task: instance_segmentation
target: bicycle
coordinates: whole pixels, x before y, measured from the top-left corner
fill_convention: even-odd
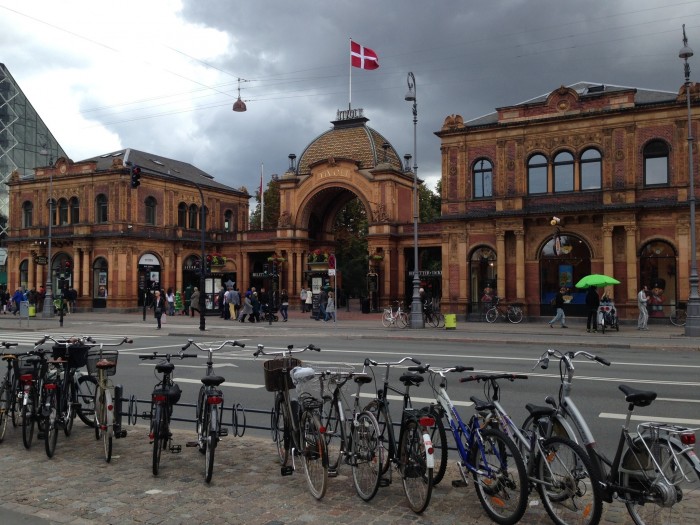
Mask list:
[[[422,513],[427,507],[431,498],[436,466],[435,453],[437,442],[439,461],[437,471],[443,473],[446,466],[445,430],[441,427],[442,423],[440,414],[431,407],[416,409],[412,407],[409,394],[409,387],[419,385],[423,380],[421,376],[414,374],[403,374],[399,380],[406,386],[403,393],[389,385],[390,368],[409,361],[420,365],[420,362],[411,357],[405,357],[397,362],[380,363],[368,358],[364,362],[365,366],[377,367],[381,366],[385,367],[384,377],[377,391],[377,397],[363,409],[374,415],[379,423],[381,454],[381,475],[386,474],[392,464],[398,470],[410,508],[416,513]],[[398,440],[396,440],[387,397],[389,390],[403,395],[403,404]],[[391,482],[391,476],[380,483],[387,487]]]
[[[671,323],[675,326],[682,327],[686,325],[687,316],[687,312],[685,308],[674,308],[669,317]]]
[[[263,345],[259,344],[253,356],[267,355],[276,357],[263,363],[266,390],[274,393],[274,403],[271,415],[271,430],[281,465],[281,476],[291,475],[295,471],[294,454],[300,454],[303,461],[307,483],[311,493],[317,499],[322,499],[327,489],[328,473],[328,457],[325,438],[322,432],[320,413],[323,404],[322,400],[303,390],[304,380],[314,375],[313,369],[301,367],[301,361],[292,354],[308,351],[321,351],[318,347],[311,345],[299,350],[293,350],[293,345],[289,345],[286,349],[279,352],[266,352]],[[298,400],[292,398],[291,390],[297,383],[301,385]],[[290,457],[292,464],[288,465]]]
[[[424,322],[425,325],[431,325],[436,328],[444,328],[445,324],[445,319],[444,315],[439,312],[430,302],[425,302],[423,306],[423,310]]]
[[[16,390],[17,378],[15,372],[15,368],[18,358],[16,354],[3,354],[1,359],[7,363],[7,370],[0,384],[0,443],[4,440],[6,432],[8,419],[16,420],[15,413],[17,409],[17,397]],[[7,350],[19,344],[2,341],[0,345]]]
[[[513,324],[517,324],[521,322],[523,318],[523,312],[521,307],[517,304],[511,304],[501,303],[501,298],[495,297],[491,307],[486,312],[486,322],[493,323],[500,318],[506,319]]]
[[[540,407],[539,416],[546,420],[555,415],[559,415],[571,420],[581,437],[583,445],[595,470],[595,474],[599,482],[603,500],[609,503],[616,499],[623,501],[630,516],[636,525],[682,523],[693,523],[697,518],[700,482],[700,463],[694,449],[696,429],[657,422],[643,422],[638,424],[635,432],[629,429],[635,407],[648,407],[657,397],[656,392],[638,390],[626,385],[618,385],[628,404],[625,422],[621,429],[615,455],[611,460],[595,448],[595,440],[585,420],[571,397],[574,370],[573,361],[579,356],[609,367],[610,361],[585,351],[570,352],[548,349],[536,362],[546,370],[552,357],[559,360],[561,386],[559,392],[559,403],[548,400],[552,407]],[[546,436],[553,425],[533,425],[534,430]]]
[[[350,367],[325,368],[318,376],[324,404],[321,421],[328,453],[328,469],[329,477],[337,477],[341,460],[352,467],[353,481],[358,496],[365,501],[370,501],[376,494],[380,483],[382,461],[381,454],[382,450],[379,444],[380,434],[378,422],[372,413],[360,409],[360,392],[362,385],[373,381],[364,371],[357,373]],[[343,388],[351,378],[357,386],[349,417],[345,417],[346,407],[350,406]],[[308,380],[305,385],[311,384],[312,380]]]
[[[111,344],[100,343],[98,351],[93,348],[88,351],[87,362],[88,373],[93,376],[97,374],[97,386],[94,399],[94,427],[96,440],[102,439],[106,463],[111,461],[112,453],[113,438],[124,438],[128,433],[121,428],[121,400],[116,398],[114,392],[114,386],[109,378],[117,372],[118,350],[103,350],[104,346],[111,347],[120,346],[125,343],[131,344],[132,340],[125,336],[120,342]]]
[[[398,301],[394,301],[395,308],[390,305],[384,308],[382,316],[382,325],[385,327],[396,326],[404,329],[409,323],[408,314],[402,310],[401,303]]]
[[[462,479],[453,481],[455,487],[468,485],[467,473],[471,473],[474,480],[476,492],[482,506],[491,519],[501,525],[512,525],[521,519],[527,507],[528,480],[523,459],[515,444],[506,434],[492,427],[482,427],[477,413],[472,415],[468,423],[464,423],[447,393],[447,373],[462,372],[472,368],[460,366],[444,368],[434,368],[427,365],[415,367],[419,373],[428,374],[428,381],[437,401],[446,415],[459,457],[458,467]]]
[[[186,345],[182,347],[182,353],[192,345],[201,351],[207,352],[206,373],[201,379],[202,385],[199,392],[196,408],[196,421],[197,441],[187,443],[187,447],[197,447],[200,452],[205,455],[205,461],[204,476],[207,483],[211,481],[213,474],[215,452],[217,444],[220,438],[228,434],[227,430],[221,428],[224,400],[222,391],[218,388],[226,379],[221,376],[214,374],[213,363],[213,353],[228,345],[229,346],[244,348],[245,344],[230,340],[225,341],[217,347],[203,346],[189,339]]]
[[[47,369],[47,359],[43,350],[37,348],[28,352],[14,354],[8,357],[8,368],[11,364],[13,369],[14,379],[12,383],[11,398],[8,402],[15,405],[14,411],[12,413],[13,426],[22,426],[22,440],[25,448],[31,448],[34,434],[34,426],[38,423],[41,428],[42,421],[40,417],[40,396],[43,389],[42,385]]]
[[[460,378],[460,382],[476,381],[484,384],[485,402],[475,396],[469,397],[486,426],[491,426],[500,430],[517,444],[524,460],[529,482],[530,491],[536,486],[540,498],[547,513],[556,525],[597,525],[601,517],[603,504],[602,499],[591,462],[585,450],[568,438],[554,436],[546,438],[534,431],[525,431],[517,427],[500,403],[500,378],[513,382],[517,379],[528,379],[526,375],[505,373],[503,374],[479,374]]]
[[[172,453],[181,453],[181,445],[172,445],[172,434],[170,430],[170,424],[173,408],[181,398],[181,389],[173,379],[173,374],[175,366],[171,361],[172,356],[180,359],[189,358],[196,358],[198,354],[185,354],[181,352],[175,355],[168,353],[159,353],[155,352],[151,354],[138,355],[140,360],[149,360],[162,359],[154,367],[154,375],[162,374],[162,378],[155,385],[151,395],[151,406],[150,413],[145,413],[143,417],[150,420],[149,439],[152,445],[152,471],[154,476],[158,475],[162,451],[167,449]],[[129,420],[136,416],[135,398],[132,397],[129,404]]]

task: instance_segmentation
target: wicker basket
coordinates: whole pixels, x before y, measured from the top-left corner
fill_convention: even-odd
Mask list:
[[[96,364],[101,359],[114,362],[115,366],[104,370],[107,376],[112,376],[116,374],[116,365],[118,361],[118,350],[103,350],[100,358],[100,353],[99,349],[93,349],[95,348],[89,350],[87,357],[87,370],[90,375],[97,376],[98,370]]]
[[[284,390],[288,388],[293,388],[294,386],[289,375],[289,371],[293,368],[302,364],[301,360],[292,357],[290,358],[284,358],[268,360],[263,363],[264,370],[265,386],[266,390],[271,392]],[[286,368],[286,372],[282,371]]]
[[[66,359],[68,363],[67,366],[70,368],[80,368],[86,365],[88,354],[90,347],[77,345],[73,346],[57,345],[52,346],[52,355],[53,359]]]

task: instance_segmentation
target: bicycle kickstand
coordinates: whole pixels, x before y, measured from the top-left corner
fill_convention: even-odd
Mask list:
[[[461,479],[453,480],[451,483],[453,487],[458,488],[463,488],[468,487],[469,483],[468,478],[465,471],[465,467],[460,463],[458,463],[458,466],[461,477]]]
[[[284,476],[288,476],[293,474],[296,469],[295,466],[294,456],[296,451],[293,447],[291,450],[290,458],[292,463],[292,465],[286,465],[286,464],[281,467],[281,475]]]

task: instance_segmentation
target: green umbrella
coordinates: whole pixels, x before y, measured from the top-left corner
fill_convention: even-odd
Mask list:
[[[597,287],[602,287],[610,285],[620,284],[620,281],[612,277],[601,274],[592,274],[584,277],[575,284],[576,288],[587,288],[592,286]]]

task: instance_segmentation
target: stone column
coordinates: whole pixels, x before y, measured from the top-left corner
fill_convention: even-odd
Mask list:
[[[506,287],[506,260],[505,237],[505,232],[500,231],[496,233],[496,243],[497,265],[497,293],[499,297],[505,298],[507,295],[505,287]]]
[[[30,291],[33,287],[38,290],[38,286],[35,283],[35,274],[36,264],[33,259],[33,257],[28,257],[28,270],[27,283],[27,287]]]
[[[526,296],[525,283],[525,234],[523,230],[515,230],[516,242],[516,301],[523,302]]]
[[[637,228],[634,224],[630,226],[625,226],[626,238],[625,255],[626,253],[627,279],[626,285],[627,291],[627,297],[630,302],[636,297],[638,285],[637,265],[636,242],[636,236]]]
[[[82,297],[90,297],[90,278],[91,274],[90,269],[91,253],[89,249],[85,248],[83,251],[82,265],[81,276],[81,282],[79,295]]]
[[[605,225],[602,227],[603,239],[603,274],[610,276],[614,276],[614,265],[613,242],[613,226],[609,225]]]
[[[183,292],[183,282],[182,265],[183,263],[182,258],[182,254],[179,250],[175,255],[175,290],[178,291]]]

